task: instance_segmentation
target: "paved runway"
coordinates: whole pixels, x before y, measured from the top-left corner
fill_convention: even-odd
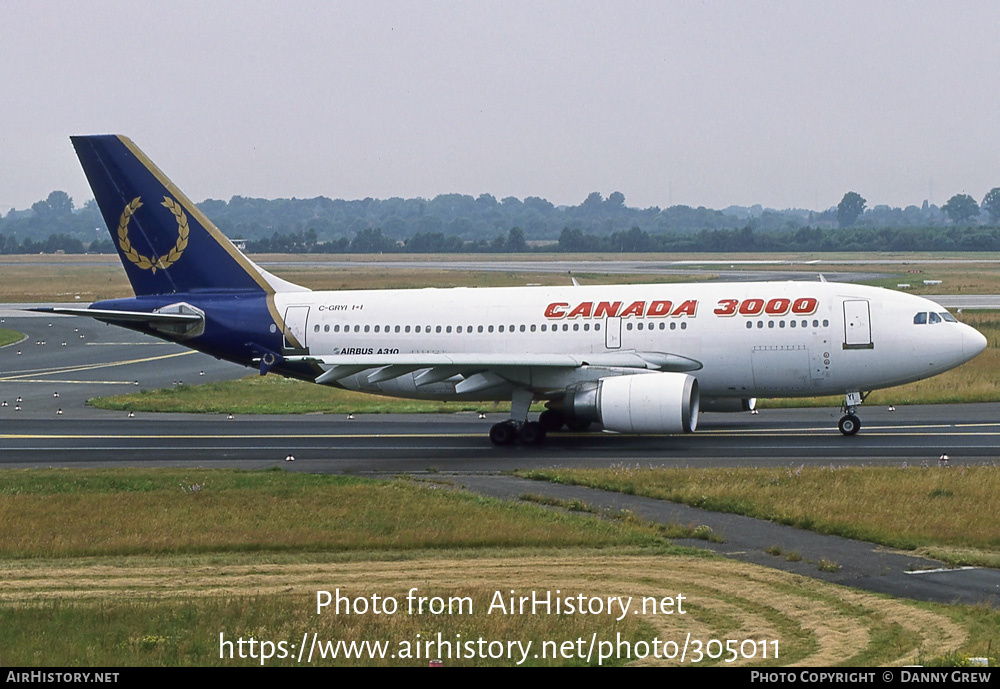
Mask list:
[[[486,438],[490,424],[503,418],[497,413],[482,421],[474,415],[359,416],[355,419],[318,415],[287,417],[257,416],[226,419],[225,415],[159,415],[138,413],[131,419],[125,413],[67,409],[58,417],[51,407],[45,414],[0,410],[0,464],[7,466],[124,465],[143,466],[193,464],[255,469],[281,463],[290,452],[298,461],[294,468],[316,472],[350,472],[495,471],[548,466],[604,466],[621,462],[660,466],[758,466],[812,464],[880,464],[937,465],[941,454],[948,454],[952,465],[1000,461],[1000,425],[991,420],[1000,416],[1000,405],[980,405],[901,409],[890,422],[883,410],[863,416],[867,425],[858,436],[844,439],[834,427],[837,414],[820,411],[764,411],[750,422],[729,420],[721,416],[705,415],[700,432],[689,436],[621,436],[602,433],[551,435],[542,447],[493,447]]]

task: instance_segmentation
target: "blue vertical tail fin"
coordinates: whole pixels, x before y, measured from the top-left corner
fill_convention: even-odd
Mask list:
[[[71,136],[74,146],[136,296],[199,292],[236,292],[273,293],[276,287],[296,289],[293,285],[268,274],[244,256],[218,229],[151,161],[132,141],[122,135]]]

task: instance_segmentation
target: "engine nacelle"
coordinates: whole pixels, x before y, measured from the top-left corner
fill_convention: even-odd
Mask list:
[[[600,422],[607,430],[625,433],[687,433],[696,430],[700,402],[697,378],[681,373],[663,372],[609,377],[579,385],[567,397],[567,408],[571,415],[583,420]]]
[[[709,397],[701,400],[701,412],[730,413],[749,412],[755,410],[757,398],[731,398]]]

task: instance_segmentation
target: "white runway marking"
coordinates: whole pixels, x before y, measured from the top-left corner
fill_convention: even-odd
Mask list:
[[[134,386],[134,381],[111,381],[89,380],[66,380],[44,379],[34,379],[18,378],[16,382],[23,383],[50,384],[74,384],[97,385],[125,385]],[[0,378],[0,381],[11,380],[6,378]]]
[[[94,364],[60,367],[49,369],[37,369],[25,371],[16,371],[4,376],[0,377],[0,381],[20,381],[35,376],[45,376],[99,369],[163,360],[197,353],[194,349],[172,354],[143,358]]]
[[[171,342],[159,341],[153,342],[92,342],[84,343],[88,346],[162,346],[175,345]]]

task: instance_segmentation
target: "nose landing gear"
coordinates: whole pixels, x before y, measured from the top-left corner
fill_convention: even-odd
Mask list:
[[[843,435],[848,436],[854,435],[861,429],[861,423],[859,418],[853,414],[847,414],[841,418],[838,424],[838,428]]]
[[[857,409],[869,393],[855,392],[845,394],[845,401],[842,409],[847,413],[839,420],[838,427],[841,433],[846,436],[852,436],[858,433],[861,427],[861,422],[859,418],[856,414]]]

